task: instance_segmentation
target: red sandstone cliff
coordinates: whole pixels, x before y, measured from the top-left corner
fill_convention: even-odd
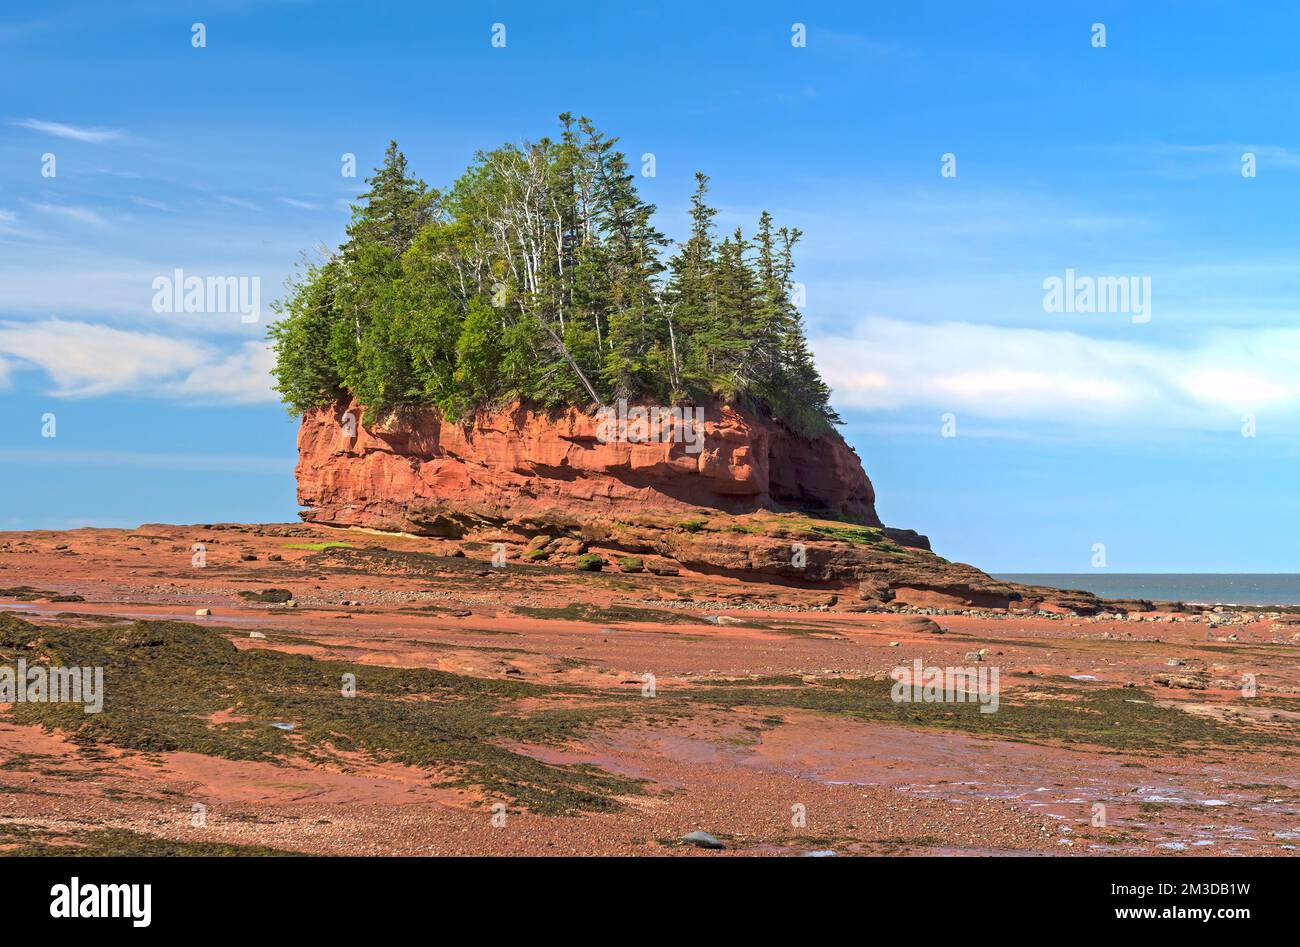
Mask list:
[[[1101,607],[1092,595],[1012,585],[934,555],[923,535],[881,526],[874,508],[874,492],[857,456],[836,432],[814,439],[800,437],[779,424],[720,404],[707,408],[699,451],[688,450],[688,442],[636,443],[598,436],[600,418],[576,409],[548,412],[519,406],[478,414],[464,423],[448,422],[431,410],[400,413],[371,426],[361,424],[362,408],[344,401],[304,416],[299,435],[298,491],[304,519],[325,525],[362,527],[468,539],[476,554],[487,542],[508,544],[515,559],[528,554],[527,562],[568,563],[587,549],[652,556],[696,572],[795,585],[851,590],[868,608],[899,604],[929,607],[1034,608],[1045,601],[1086,615]],[[764,511],[811,514],[747,516]]]
[[[464,423],[446,421],[434,410],[397,413],[380,424],[362,425],[360,406],[342,403],[304,415],[299,435],[298,491],[304,519],[319,523],[438,534],[454,529],[454,519],[560,515],[582,523],[622,512],[685,512],[702,506],[734,514],[766,509],[808,511],[873,526],[880,523],[874,508],[874,491],[855,453],[836,432],[813,439],[801,437],[775,422],[717,403],[706,408],[702,446],[694,453],[687,443],[631,443],[598,439],[598,418],[575,408],[550,413],[517,405],[494,412],[482,411]],[[348,414],[355,418],[355,436],[349,436]]]

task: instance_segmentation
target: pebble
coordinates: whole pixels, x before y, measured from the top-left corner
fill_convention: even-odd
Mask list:
[[[715,837],[703,831],[693,831],[681,837],[682,842],[696,847],[716,850],[725,849],[725,845]]]

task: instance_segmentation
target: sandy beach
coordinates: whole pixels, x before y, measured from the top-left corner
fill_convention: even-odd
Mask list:
[[[721,576],[601,573],[511,561],[499,569],[473,544],[289,524],[0,533],[0,608],[5,614],[4,660],[66,657],[86,647],[105,660],[105,711],[92,715],[55,704],[0,704],[0,842],[7,850],[293,852],[325,854],[792,854],[1293,855],[1299,850],[1300,625],[1283,613],[1084,615],[906,608],[860,611],[818,589],[778,588]],[[920,660],[924,667],[998,670],[998,710],[982,714],[977,703],[894,701],[892,675]],[[680,841],[689,832],[706,832],[725,847],[713,850]],[[194,543],[207,550],[203,567],[193,565]]]

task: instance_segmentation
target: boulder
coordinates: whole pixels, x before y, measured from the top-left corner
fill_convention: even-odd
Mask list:
[[[924,616],[906,616],[901,619],[891,623],[891,627],[912,633],[941,634],[945,633],[943,628],[936,621]]]
[[[701,831],[693,831],[681,837],[682,842],[696,847],[716,850],[725,849],[725,845],[719,840],[708,833]]]

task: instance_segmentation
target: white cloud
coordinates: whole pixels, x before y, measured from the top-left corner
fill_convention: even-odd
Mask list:
[[[11,122],[13,126],[25,128],[66,139],[92,143],[101,143],[123,139],[126,135],[122,130],[90,127],[32,119],[25,119]]]
[[[191,258],[165,246],[153,247],[118,246],[114,250],[139,250],[139,256],[132,257],[95,249],[89,238],[56,254],[29,238],[0,253],[0,318],[32,319],[57,314],[65,318],[101,322],[180,335],[242,335],[249,330],[235,313],[153,313],[153,281],[160,276],[171,277],[178,265],[188,274],[202,276],[256,276],[261,280],[263,313],[277,294],[289,266],[245,256],[230,257],[219,251]],[[293,250],[274,247],[265,251],[291,261]],[[169,228],[152,228],[155,235],[172,234]],[[108,229],[94,232],[108,236],[122,231]],[[0,235],[5,234],[5,225],[0,222]]]
[[[164,202],[140,196],[133,196],[132,201],[138,205],[147,208],[166,212],[171,210],[170,206]]]
[[[54,394],[65,397],[83,397],[133,389],[168,378],[181,370],[192,370],[205,361],[203,350],[195,344],[154,334],[133,332],[80,322],[52,319],[36,323],[0,322],[0,353],[28,362],[42,369],[56,385]]]
[[[218,195],[217,200],[230,206],[246,210],[257,211],[261,210],[260,206],[252,202],[243,199],[225,195]]]
[[[916,57],[916,51],[890,42],[881,41],[865,35],[822,28],[817,28],[816,33],[817,42],[826,42],[830,47],[852,54],[858,61],[885,61]]]
[[[271,390],[271,371],[274,366],[274,357],[269,347],[263,342],[246,342],[238,351],[219,360],[198,366],[172,388],[178,395],[189,400],[228,403],[254,403],[274,400],[278,397]]]
[[[281,197],[280,200],[285,204],[292,207],[309,210],[316,210],[321,206],[318,204],[287,197]]]
[[[249,342],[233,355],[192,341],[76,321],[51,319],[38,322],[0,322],[0,355],[41,369],[54,383],[53,396],[72,398],[98,396],[124,392],[212,403],[246,403],[276,400],[270,386],[271,355],[262,342]]]
[[[1067,331],[1009,328],[960,322],[922,324],[870,316],[852,336],[825,335],[812,341],[819,365],[840,407],[873,410],[924,408],[986,418],[1129,424],[1160,427],[1220,428],[1240,421],[1242,413],[1300,414],[1300,329],[1210,330],[1174,347],[1143,338],[1141,326],[1129,326],[1133,339],[1093,338]]]
[[[19,217],[14,212],[3,209],[0,209],[0,234],[4,234],[16,236],[23,236],[22,231],[16,225]]]
[[[1255,155],[1260,169],[1274,169],[1293,170],[1300,169],[1300,152],[1283,146],[1241,142],[1221,142],[1200,144],[1152,143],[1113,146],[1109,150],[1133,154],[1156,164],[1158,170],[1172,178],[1190,178],[1211,174],[1221,174],[1225,169],[1235,171],[1241,167],[1243,155],[1249,153]]]
[[[27,202],[32,209],[48,215],[61,217],[85,224],[97,227],[106,227],[107,223],[97,212],[89,208],[73,205],[68,205],[39,202]]]

